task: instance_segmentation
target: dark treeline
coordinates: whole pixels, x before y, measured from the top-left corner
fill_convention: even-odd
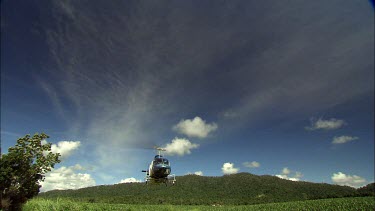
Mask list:
[[[375,183],[370,183],[372,184],[369,184],[365,186],[358,189],[357,188],[358,193],[362,196],[375,196]]]
[[[219,204],[241,205],[293,201],[317,199],[347,197],[371,195],[371,188],[357,189],[351,187],[319,183],[303,182],[304,181],[297,182],[286,180],[273,176],[259,176],[246,173],[238,173],[240,174],[227,175],[220,177],[211,177],[191,175],[177,177],[177,182],[175,186],[166,186],[162,184],[154,185],[147,185],[143,183],[120,184],[90,187],[76,190],[55,190],[39,194],[39,197],[46,198],[67,198],[77,201],[100,203],[142,204],[204,205]]]

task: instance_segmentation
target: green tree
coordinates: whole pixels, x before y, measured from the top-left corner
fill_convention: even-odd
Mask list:
[[[60,154],[51,152],[51,144],[49,143],[44,144],[42,141],[50,137],[43,133],[38,135],[38,133],[33,136],[27,135],[22,138],[18,138],[16,146],[8,148],[8,153],[3,155],[0,159],[0,190],[1,198],[0,209],[9,210],[20,210],[23,203],[39,193],[40,186],[39,182],[44,181],[45,173],[51,171],[55,164],[60,162],[59,158]]]

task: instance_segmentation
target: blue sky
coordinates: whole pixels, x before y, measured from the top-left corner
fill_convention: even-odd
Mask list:
[[[291,1],[287,3],[272,1],[123,1],[119,2],[97,1],[26,1],[3,1],[1,5],[1,137],[3,154],[23,135],[44,132],[49,135],[54,151],[63,154],[63,160],[47,177],[42,190],[73,188],[95,185],[118,183],[130,178],[141,180],[144,176],[141,170],[147,167],[155,152],[151,148],[155,145],[166,147],[168,157],[172,163],[172,171],[177,175],[192,173],[214,176],[239,172],[248,172],[259,175],[276,175],[285,179],[332,183],[358,187],[374,181],[374,12],[369,1],[331,1]]]

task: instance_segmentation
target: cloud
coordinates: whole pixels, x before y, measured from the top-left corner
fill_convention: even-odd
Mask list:
[[[275,175],[275,176],[280,178],[283,179],[294,181],[298,181],[301,179],[293,177],[289,177],[286,175]]]
[[[300,172],[295,172],[295,176],[293,177],[299,178],[303,177],[303,174]]]
[[[83,170],[83,167],[78,164],[74,166],[67,167],[63,166],[57,169],[52,169],[52,171],[47,173],[44,181],[40,183],[42,187],[41,188],[41,192],[58,189],[59,190],[71,189],[75,189],[87,187],[96,185],[96,181],[92,178],[90,174],[84,173],[77,173],[74,171],[79,171]]]
[[[6,131],[2,130],[1,132],[0,130],[0,134],[3,135],[11,136],[16,137],[23,137],[23,135],[21,134],[9,131]]]
[[[51,151],[54,153],[60,153],[61,157],[60,157],[61,159],[65,158],[69,156],[73,153],[74,150],[78,149],[78,148],[81,144],[81,142],[79,141],[61,141],[56,144],[52,144],[51,147]],[[43,145],[48,143],[46,140],[42,140],[41,143]]]
[[[321,129],[326,130],[332,130],[337,129],[345,125],[347,123],[343,120],[339,120],[339,119],[332,118],[328,120],[323,120],[325,119],[320,118],[316,120],[313,118],[309,121],[311,121],[311,126],[307,127],[304,128],[307,130],[317,130]]]
[[[80,141],[61,141],[56,144],[52,144],[51,147],[51,151],[54,153],[59,153],[61,154],[61,158],[65,158],[71,155],[73,151],[77,149],[81,144]]]
[[[245,162],[242,164],[246,167],[251,168],[256,168],[260,167],[260,163],[255,161],[251,161],[253,162]]]
[[[197,171],[195,172],[194,173],[194,174],[199,176],[203,176],[203,172],[201,171]]]
[[[283,167],[282,174],[286,175],[290,174],[290,170],[286,167],[284,169]]]
[[[69,167],[73,170],[75,170],[82,171],[87,169],[83,167],[79,164],[76,164],[76,165]]]
[[[126,178],[121,180],[119,183],[138,183],[142,182],[142,180],[138,180],[133,177],[129,177],[131,178]]]
[[[230,119],[238,117],[238,114],[235,112],[231,110],[227,110],[223,112],[222,111],[221,116],[224,116],[222,117]]]
[[[323,6],[335,12],[324,14],[308,9],[322,4],[308,3],[313,5],[297,4],[285,8],[282,4],[270,8],[266,2],[257,13],[237,12],[222,4],[216,4],[211,13],[197,12],[202,5],[194,3],[187,7],[171,6],[166,13],[158,4],[135,3],[131,5],[110,3],[99,6],[103,10],[112,11],[113,16],[103,17],[91,12],[99,7],[95,4],[86,5],[78,2],[56,3],[50,8],[52,13],[41,13],[41,33],[45,34],[49,49],[44,49],[54,58],[53,62],[42,62],[46,65],[40,69],[49,71],[36,75],[50,76],[41,79],[46,83],[46,93],[68,123],[69,133],[82,138],[97,148],[92,155],[90,162],[113,168],[122,167],[120,161],[129,157],[126,153],[116,152],[121,148],[146,145],[161,134],[166,134],[172,124],[166,120],[177,115],[194,113],[198,110],[211,115],[220,110],[228,110],[227,117],[235,116],[232,122],[218,122],[221,128],[232,124],[245,125],[243,121],[256,122],[285,115],[308,111],[316,112],[341,104],[373,89],[373,67],[372,51],[373,41],[368,34],[373,32],[368,16],[348,17],[342,15],[335,4],[329,3]],[[287,25],[293,17],[282,15],[291,11],[302,10],[299,23]],[[231,8],[241,7],[248,10],[254,7],[252,3],[234,3]],[[231,67],[234,71],[223,71],[213,75],[213,71],[224,64]],[[343,31],[342,36],[332,38],[332,23],[337,23],[334,31]],[[280,33],[277,40],[267,35],[270,31]],[[222,20],[217,21],[217,14],[226,14]],[[328,35],[319,37],[313,36],[317,32]],[[129,5],[132,12],[123,16]],[[358,25],[355,34],[348,30]],[[272,112],[275,107],[286,112]],[[308,24],[312,17],[320,20]],[[36,7],[45,8],[45,4],[37,4]],[[71,25],[62,15],[75,23]],[[109,146],[113,147],[105,151],[99,150]],[[271,25],[267,21],[279,23]],[[273,67],[279,67],[276,73]],[[96,33],[103,30],[107,33]]]
[[[334,173],[331,178],[334,184],[350,186],[356,188],[360,187],[366,184],[366,179],[356,175],[347,175],[341,172],[337,172],[339,173]]]
[[[194,175],[203,176],[203,172],[201,171],[197,171],[193,173],[189,172],[188,172],[184,175]]]
[[[280,178],[283,179],[294,181],[300,181],[300,178],[304,176],[303,175],[301,172],[296,171],[294,176],[292,177],[289,176],[290,173],[291,175],[291,170],[290,170],[286,167],[282,169],[281,174],[275,175],[275,176]]]
[[[355,140],[359,139],[358,137],[346,136],[342,136],[336,137],[336,135],[333,139],[332,144],[342,144]]]
[[[228,163],[224,163],[221,169],[222,169],[223,174],[233,174],[238,173],[239,169],[240,168],[235,168],[233,163],[232,163],[226,162]]]
[[[166,154],[171,155],[177,155],[182,156],[186,154],[191,154],[191,149],[195,149],[199,147],[199,144],[195,144],[184,138],[177,138],[177,137],[173,139],[171,143],[169,143],[164,147],[166,150]]]
[[[211,132],[216,131],[218,127],[216,123],[206,124],[206,122],[199,117],[195,117],[195,118],[191,120],[189,119],[185,120],[181,120],[177,125],[173,126],[173,130],[177,131],[177,132],[188,136],[191,137],[206,138]]]

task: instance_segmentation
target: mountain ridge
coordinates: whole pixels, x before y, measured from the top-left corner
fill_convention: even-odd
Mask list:
[[[68,198],[77,201],[106,203],[137,204],[175,204],[192,205],[225,204],[240,205],[307,200],[314,199],[333,198],[361,196],[357,189],[351,187],[321,183],[315,183],[303,181],[291,181],[268,175],[256,175],[248,173],[240,173],[231,175],[217,176],[202,176],[194,175],[176,176],[177,181],[176,185],[167,187],[163,184],[151,185],[147,185],[144,183],[125,183],[110,185],[103,185],[90,187],[74,190],[56,190],[40,193],[38,197],[47,198]]]

